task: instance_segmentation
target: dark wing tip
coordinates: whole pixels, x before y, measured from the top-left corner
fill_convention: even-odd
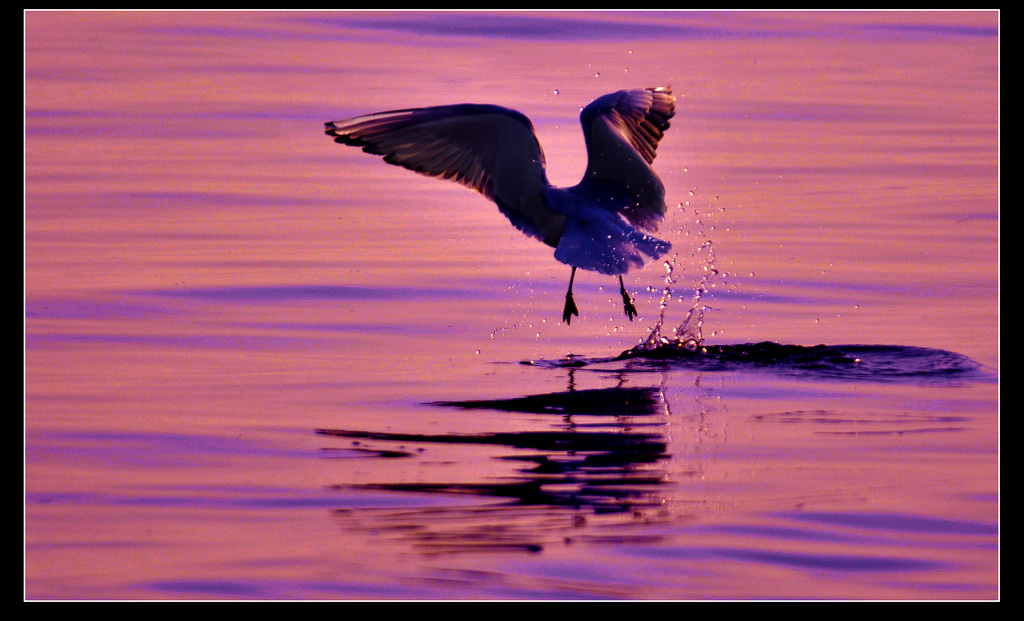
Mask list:
[[[379,155],[383,153],[378,153],[373,150],[371,142],[366,139],[362,134],[346,129],[342,128],[337,125],[341,121],[327,122],[326,125],[325,134],[333,137],[333,141],[339,144],[348,146],[361,147],[364,151]]]

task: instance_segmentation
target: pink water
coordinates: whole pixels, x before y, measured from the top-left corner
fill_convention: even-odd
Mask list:
[[[578,599],[991,599],[999,597],[998,12],[568,13],[549,14],[28,12],[25,17],[25,596],[30,599]],[[514,106],[534,120],[555,183],[574,184],[584,167],[578,110],[603,92],[664,84],[675,88],[678,111],[654,161],[674,209],[661,232],[676,245],[666,327],[683,321],[708,260],[700,245],[712,242],[717,272],[702,300],[706,343],[869,344],[954,352],[979,364],[976,372],[867,379],[765,367],[618,363],[561,366],[565,354],[596,360],[633,347],[656,326],[667,272],[660,263],[628,276],[641,317],[625,319],[614,280],[585,272],[576,277],[577,320],[559,323],[568,272],[546,247],[517,233],[494,206],[472,191],[398,169],[323,136],[323,121],[384,109],[469,101]]]

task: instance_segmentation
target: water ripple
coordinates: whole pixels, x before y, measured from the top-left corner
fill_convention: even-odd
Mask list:
[[[525,363],[549,367],[582,367],[628,362],[628,370],[658,370],[668,368],[681,368],[705,371],[765,370],[787,375],[808,378],[902,382],[967,380],[994,381],[998,378],[991,370],[961,354],[932,348],[892,345],[826,345],[804,346],[770,342],[716,345],[696,345],[692,342],[664,339],[654,345],[644,344],[608,358],[591,358],[571,356],[559,360],[529,361]]]

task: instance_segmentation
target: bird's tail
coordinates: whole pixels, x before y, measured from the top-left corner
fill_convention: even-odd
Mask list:
[[[639,268],[649,261],[658,259],[671,249],[671,243],[639,230],[619,215],[605,210],[589,210],[585,217],[571,217],[567,220],[563,234],[555,250],[555,258],[568,265],[609,275],[621,275],[633,268]]]

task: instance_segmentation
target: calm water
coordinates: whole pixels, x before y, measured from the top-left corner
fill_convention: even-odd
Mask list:
[[[547,14],[31,12],[25,16],[25,596],[30,599],[580,599],[991,599],[999,597],[998,13],[565,13]],[[674,209],[662,230],[676,254],[627,277],[641,317],[625,319],[614,279],[580,272],[574,289],[581,314],[569,327],[559,322],[568,272],[544,246],[517,233],[492,204],[470,190],[399,170],[323,136],[322,122],[378,110],[469,101],[513,106],[534,119],[555,184],[575,184],[585,165],[577,114],[593,98],[619,88],[672,85],[678,111],[654,161]],[[671,341],[695,304],[702,312],[703,349],[618,354],[659,336]]]

